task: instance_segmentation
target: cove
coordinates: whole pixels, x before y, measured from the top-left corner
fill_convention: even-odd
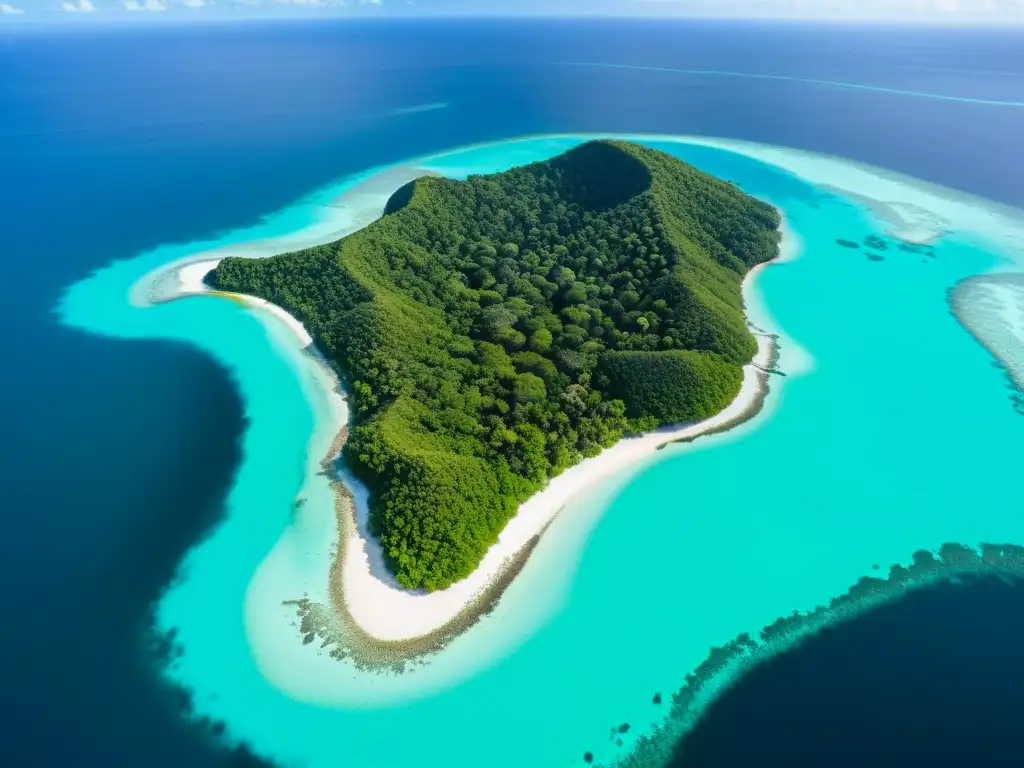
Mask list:
[[[951,314],[946,295],[960,280],[1020,264],[1019,213],[855,164],[776,148],[675,137],[627,137],[657,146],[780,207],[801,243],[802,258],[764,270],[751,314],[765,330],[780,335],[780,359],[764,409],[757,418],[729,432],[665,448],[654,459],[604,483],[564,508],[493,612],[426,663],[401,674],[359,669],[302,640],[290,599],[324,600],[335,537],[329,490],[317,467],[333,435],[322,426],[340,414],[316,366],[282,325],[226,301],[201,296],[145,308],[129,300],[138,281],[160,266],[218,248],[253,254],[266,247],[330,240],[360,225],[389,190],[364,185],[376,172],[335,184],[247,229],[211,242],[167,246],[109,266],[70,288],[59,310],[65,322],[92,332],[121,337],[173,339],[196,345],[230,367],[250,419],[239,468],[221,525],[191,551],[158,607],[158,630],[173,633],[179,654],[165,674],[192,693],[196,715],[225,723],[225,737],[285,765],[580,766],[587,751],[600,763],[659,764],[665,743],[687,727],[701,702],[658,732],[672,696],[716,648],[845,594],[866,575],[885,580],[892,565],[911,566],[914,553],[951,543],[1024,544],[1024,521],[1015,482],[1024,421],[1012,406],[1007,375]],[[454,176],[494,171],[559,153],[588,137],[558,135],[467,148],[402,164]],[[888,234],[912,231],[930,245],[913,246]],[[983,567],[1015,569],[1014,562],[990,562]],[[357,200],[342,197],[358,187],[367,193]],[[884,583],[871,598],[887,599]]]

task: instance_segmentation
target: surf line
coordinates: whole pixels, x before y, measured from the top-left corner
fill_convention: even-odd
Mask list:
[[[869,91],[887,94],[982,105],[1018,108],[1024,107],[1024,102],[975,98],[936,93],[916,91],[837,81],[781,75],[713,70],[676,68],[597,62],[556,62],[556,66],[566,66],[630,70],[724,77],[770,80],[832,86],[854,90]]]

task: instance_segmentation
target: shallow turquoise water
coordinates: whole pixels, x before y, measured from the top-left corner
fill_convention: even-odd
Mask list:
[[[191,552],[160,608],[160,626],[177,629],[183,655],[168,674],[194,692],[198,713],[227,722],[230,735],[287,764],[318,766],[559,766],[579,764],[588,749],[602,762],[621,755],[665,713],[650,697],[675,690],[712,647],[845,592],[860,577],[948,541],[1024,543],[1024,523],[1016,479],[1024,422],[1009,406],[1006,378],[948,312],[945,293],[956,281],[1001,265],[999,256],[970,245],[986,233],[951,233],[930,258],[890,248],[879,263],[834,242],[883,232],[864,209],[751,159],[713,149],[655,141],[657,145],[780,206],[803,243],[802,259],[764,269],[757,287],[783,339],[781,370],[797,374],[803,348],[814,364],[798,375],[775,378],[765,414],[734,432],[667,449],[625,483],[618,482],[562,514],[498,609],[423,670],[397,678],[357,671],[302,647],[285,609],[259,603],[252,577],[292,520],[292,501],[300,491],[319,405],[309,401],[310,378],[284,335],[226,301],[202,297],[140,310],[124,303],[129,287],[150,269],[213,244],[166,248],[108,268],[73,288],[62,309],[68,322],[107,334],[181,339],[201,346],[233,369],[251,421],[225,522]],[[490,171],[560,152],[577,140],[560,138],[471,148],[423,163],[451,175]],[[324,204],[346,187],[341,183],[266,221],[258,231],[228,233],[221,243],[271,237],[320,223]],[[324,553],[315,550],[324,525],[311,518],[291,527],[300,544],[284,553],[299,585],[322,574]],[[620,748],[609,737],[609,729],[625,721],[633,725]],[[275,662],[274,681],[306,679],[281,691],[264,676]]]

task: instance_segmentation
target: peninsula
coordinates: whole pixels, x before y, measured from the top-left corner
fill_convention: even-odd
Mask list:
[[[758,349],[744,317],[741,283],[748,270],[778,256],[780,216],[774,208],[664,153],[625,142],[591,141],[548,161],[462,181],[426,177],[406,184],[392,196],[381,219],[335,243],[264,259],[224,258],[205,279],[216,289],[253,295],[285,309],[302,322],[347,383],[353,405],[353,424],[343,452],[347,463],[371,491],[370,523],[398,583],[409,589],[441,590],[471,574],[521,504],[567,468],[617,442],[624,434],[650,431],[662,425],[703,420],[723,410],[740,393],[744,368]]]

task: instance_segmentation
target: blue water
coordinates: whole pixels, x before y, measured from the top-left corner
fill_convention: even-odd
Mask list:
[[[1022,662],[1018,650],[1024,637],[1024,591],[1019,584],[994,579],[921,592],[866,615],[852,624],[822,632],[796,651],[751,671],[741,685],[726,693],[708,712],[705,719],[674,757],[673,768],[762,765],[797,768],[879,766],[886,768],[921,764],[950,765],[959,764],[988,765],[1017,762],[1021,751],[1014,734],[1024,699],[1020,684]]]
[[[163,688],[145,646],[151,605],[171,580],[185,551],[215,526],[250,441],[238,391],[222,365],[174,341],[114,341],[62,327],[52,312],[67,287],[94,271],[166,243],[189,243],[246,225],[349,173],[462,144],[540,132],[703,133],[801,147],[861,160],[1018,206],[1024,204],[1024,187],[1012,162],[1024,121],[1018,109],[795,82],[556,66],[555,61],[594,61],[660,68],[743,71],[1005,102],[1024,99],[1020,33],[704,25],[550,24],[302,25],[34,34],[0,38],[0,249],[8,269],[0,310],[9,339],[0,391],[5,412],[2,451],[4,615],[12,618],[0,646],[9,665],[0,758],[10,765],[214,765],[251,759],[226,754],[175,714],[183,702]],[[871,532],[865,510],[888,523],[897,510],[935,504],[928,527],[911,525],[884,566],[957,534],[964,509],[994,510],[1016,465],[1006,447],[1020,442],[1020,421],[1006,421],[1005,380],[945,311],[944,289],[957,278],[988,269],[998,258],[952,239],[932,265],[892,257],[879,264],[826,245],[859,222],[861,236],[873,226],[859,209],[822,199],[797,183],[719,158],[785,209],[818,256],[765,274],[764,288],[780,326],[815,355],[816,373],[788,382],[771,422],[741,441],[727,443],[731,461],[754,468],[749,488],[732,488],[723,509],[763,492],[809,512],[799,523],[764,506],[762,524],[785,518],[810,542]],[[730,532],[729,519],[678,521],[670,531],[630,510],[654,507],[681,477],[712,474],[719,448],[654,466],[623,491],[588,541],[578,580],[560,616],[500,667],[431,702],[433,715],[452,724],[473,710],[481,718],[471,740],[453,736],[415,707],[316,716],[347,764],[393,765],[403,755],[427,765],[569,764],[613,723],[591,722],[577,698],[635,720],[637,690],[682,679],[693,659],[674,654],[675,630],[744,600],[762,604],[767,617],[788,595],[759,595],[744,579],[718,591],[694,591],[675,617],[658,615],[662,600],[635,600],[635,582],[602,578],[599,565],[625,541],[665,548],[650,554],[664,583],[677,578],[678,540],[698,549],[729,583],[729,558],[749,561],[756,538]],[[270,347],[262,326],[233,308],[202,301],[160,309],[150,322],[179,332],[230,328],[236,354],[276,377],[288,372],[274,357],[245,354]],[[558,688],[539,711],[527,707],[522,673],[552,665],[567,636],[578,639]],[[846,569],[851,584],[861,566],[838,547],[809,551],[808,572]],[[794,440],[819,448],[800,455],[799,474],[818,483],[781,482],[773,458],[790,463]],[[917,416],[911,427],[878,410],[878,387],[889,369],[907,373],[885,392],[891,408]],[[797,403],[827,415],[812,431],[794,434],[785,413]],[[312,415],[301,408],[279,413],[288,434],[302,434]],[[418,728],[423,739],[381,754],[381,741]],[[870,455],[871,483],[844,469],[850,456]],[[246,668],[245,647],[231,647],[224,674]],[[569,716],[572,745],[558,722],[540,718],[553,708]],[[241,589],[246,574],[225,569],[222,590]],[[910,498],[878,497],[884,485],[916,489]],[[601,614],[576,609],[601,602],[617,621],[594,624]],[[844,493],[835,519],[814,514],[837,496]],[[714,152],[698,151],[689,157],[716,172]],[[309,726],[297,718],[263,722],[282,730]],[[687,483],[686,503],[696,506],[707,489]],[[828,301],[828,325],[804,307]],[[916,436],[919,453],[899,450],[908,431]],[[280,474],[281,484],[298,483],[299,466]],[[252,721],[301,710],[254,711]],[[983,679],[963,693],[985,697]],[[147,328],[121,328],[121,335],[146,336]],[[835,393],[851,377],[866,384]],[[1011,531],[992,518],[993,536]],[[977,446],[979,433],[1003,441]],[[633,649],[622,661],[608,648]],[[292,752],[304,745],[288,732]]]

